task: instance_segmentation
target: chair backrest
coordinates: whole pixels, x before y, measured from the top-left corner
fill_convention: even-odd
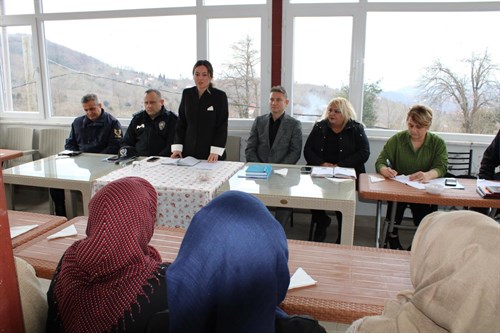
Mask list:
[[[448,171],[446,175],[448,177],[461,177],[459,176],[471,177],[472,169],[472,162],[473,150],[471,149],[467,152],[456,152],[448,151]]]
[[[240,160],[241,137],[237,136],[229,136],[227,137],[226,148],[226,160],[229,161],[235,161],[239,162]]]
[[[65,142],[69,135],[69,130],[65,129],[55,129],[52,128],[48,129],[41,129],[39,135],[39,146],[38,150],[42,158],[49,156],[54,155],[64,150]]]
[[[33,160],[33,147],[34,129],[26,127],[11,127],[6,129],[5,148],[24,152],[24,156],[19,157],[15,159],[6,162],[7,167],[10,167],[25,163]]]

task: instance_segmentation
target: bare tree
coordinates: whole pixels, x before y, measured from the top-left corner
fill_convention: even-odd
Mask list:
[[[221,78],[229,85],[226,87],[231,106],[235,107],[240,118],[249,118],[249,110],[254,109],[258,109],[259,104],[260,79],[256,71],[256,67],[260,62],[259,52],[253,46],[253,40],[248,34],[246,37],[232,44],[231,48],[233,52],[230,62],[223,64],[223,71]]]
[[[442,105],[450,102],[457,106],[463,118],[462,128],[465,133],[473,133],[478,131],[478,127],[474,122],[482,122],[485,113],[492,112],[499,102],[495,100],[495,88],[498,84],[494,78],[495,74],[498,69],[498,65],[493,64],[487,50],[482,55],[472,54],[470,58],[462,60],[463,64],[468,64],[470,71],[468,74],[462,74],[455,72],[437,59],[432,65],[427,68],[419,86],[422,91],[423,98],[433,105]]]

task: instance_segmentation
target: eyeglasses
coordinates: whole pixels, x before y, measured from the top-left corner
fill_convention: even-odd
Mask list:
[[[328,113],[332,113],[333,112],[337,114],[340,114],[341,112],[341,110],[339,109],[330,109],[332,108],[328,109]]]

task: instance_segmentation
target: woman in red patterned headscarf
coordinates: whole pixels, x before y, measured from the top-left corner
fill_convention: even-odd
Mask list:
[[[157,201],[156,191],[148,181],[135,177],[127,177],[115,181],[102,188],[90,201],[88,222],[85,239],[75,242],[65,253],[55,274],[48,293],[49,311],[47,323],[47,332],[145,332],[152,322],[158,323],[161,312],[167,309],[167,295],[165,279],[166,265],[161,263],[161,258],[157,250],[148,245],[153,234],[156,217]],[[168,322],[162,322],[163,331],[168,331]]]

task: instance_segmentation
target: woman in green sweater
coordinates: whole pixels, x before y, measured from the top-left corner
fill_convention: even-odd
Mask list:
[[[384,146],[375,164],[376,171],[387,178],[392,178],[399,174],[409,176],[410,180],[425,183],[435,178],[443,177],[446,173],[448,161],[446,144],[442,138],[433,133],[429,132],[432,121],[433,111],[429,107],[422,105],[414,105],[408,112],[406,120],[408,129],[397,133],[390,138]],[[438,208],[435,205],[406,203],[398,203],[396,211],[395,223],[400,226],[406,206],[409,205],[413,216],[414,225],[418,226],[421,220],[428,214]],[[388,241],[391,248],[402,249],[397,231],[397,228],[388,235]],[[388,203],[387,214],[389,218],[392,208],[392,203]]]

